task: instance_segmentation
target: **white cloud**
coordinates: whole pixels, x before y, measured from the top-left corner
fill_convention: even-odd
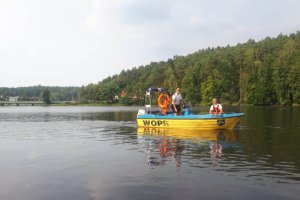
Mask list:
[[[32,50],[28,50],[25,55],[27,58],[33,58],[37,57],[38,54],[34,51]]]
[[[220,0],[199,0],[156,0],[152,1],[140,0],[121,0],[107,1],[101,0],[79,1],[67,0],[61,1],[57,0],[47,1],[29,0],[25,1],[17,0],[6,1],[0,1],[0,62],[1,70],[0,86],[14,86],[44,84],[49,85],[81,85],[99,81],[108,76],[120,73],[122,69],[148,64],[152,61],[166,60],[176,55],[184,55],[211,46],[221,46],[246,42],[250,37],[257,40],[269,36],[274,37],[281,33],[289,34],[298,30],[300,24],[299,1],[293,0],[267,0],[263,1],[255,0],[236,0],[232,1]],[[13,74],[16,78],[11,78]]]

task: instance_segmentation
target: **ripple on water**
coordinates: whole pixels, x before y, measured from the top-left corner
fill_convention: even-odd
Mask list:
[[[206,138],[196,134],[183,137],[167,136],[161,132],[138,135],[134,117],[136,112],[127,111],[133,108],[123,108],[126,112],[119,108],[112,108],[108,111],[103,108],[35,108],[17,108],[10,110],[0,108],[0,117],[1,161],[1,168],[3,177],[1,195],[9,184],[14,191],[27,185],[31,187],[41,188],[41,196],[45,195],[44,191],[56,192],[50,189],[42,186],[54,185],[58,188],[62,188],[61,194],[66,195],[70,190],[65,192],[66,183],[72,189],[76,186],[98,192],[102,194],[109,188],[118,195],[123,195],[124,190],[123,183],[135,189],[138,182],[140,190],[149,191],[149,185],[156,185],[154,192],[168,194],[183,191],[193,192],[195,199],[204,194],[208,196],[212,193],[217,193],[221,196],[229,193],[233,196],[244,192],[262,194],[261,198],[266,197],[271,193],[278,199],[278,193],[288,194],[288,197],[297,197],[300,180],[298,152],[299,146],[299,124],[291,129],[286,129],[278,123],[272,125],[260,122],[264,119],[255,121],[251,118],[245,118],[240,126],[226,137],[207,137],[216,135],[205,134]],[[99,185],[87,186],[87,182],[99,182]],[[10,199],[18,199],[12,195]],[[244,196],[239,196],[235,199],[240,199]],[[11,178],[11,174],[17,175]],[[116,113],[114,109],[120,110]],[[22,180],[17,178],[22,176]]]

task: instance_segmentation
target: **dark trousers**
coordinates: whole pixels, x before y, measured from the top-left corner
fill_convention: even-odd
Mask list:
[[[177,110],[177,112],[175,113],[179,114],[181,113],[181,106],[179,105],[175,105],[175,106]],[[175,112],[174,106],[173,104],[172,109],[174,112]]]

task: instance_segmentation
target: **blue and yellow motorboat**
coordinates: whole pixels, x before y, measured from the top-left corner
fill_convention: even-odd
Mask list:
[[[137,116],[137,123],[138,127],[147,127],[162,128],[197,129],[215,130],[220,129],[233,129],[245,114],[243,113],[226,113],[217,115],[209,114],[194,114],[191,112],[191,108],[184,108],[182,115],[176,115],[173,113],[169,113],[165,115],[160,114],[152,109],[151,99],[154,92],[160,92],[164,90],[163,88],[150,88],[146,91],[145,100],[145,109],[139,109]]]

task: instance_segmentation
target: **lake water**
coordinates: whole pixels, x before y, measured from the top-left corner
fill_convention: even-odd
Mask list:
[[[0,107],[0,200],[108,200],[197,199],[273,199],[300,199],[300,108],[249,107],[231,108],[225,109],[235,112],[245,112],[246,116],[242,118],[240,124],[231,131],[171,131],[156,129],[137,129],[135,121],[138,107]],[[194,109],[194,112],[207,111],[207,107]]]

